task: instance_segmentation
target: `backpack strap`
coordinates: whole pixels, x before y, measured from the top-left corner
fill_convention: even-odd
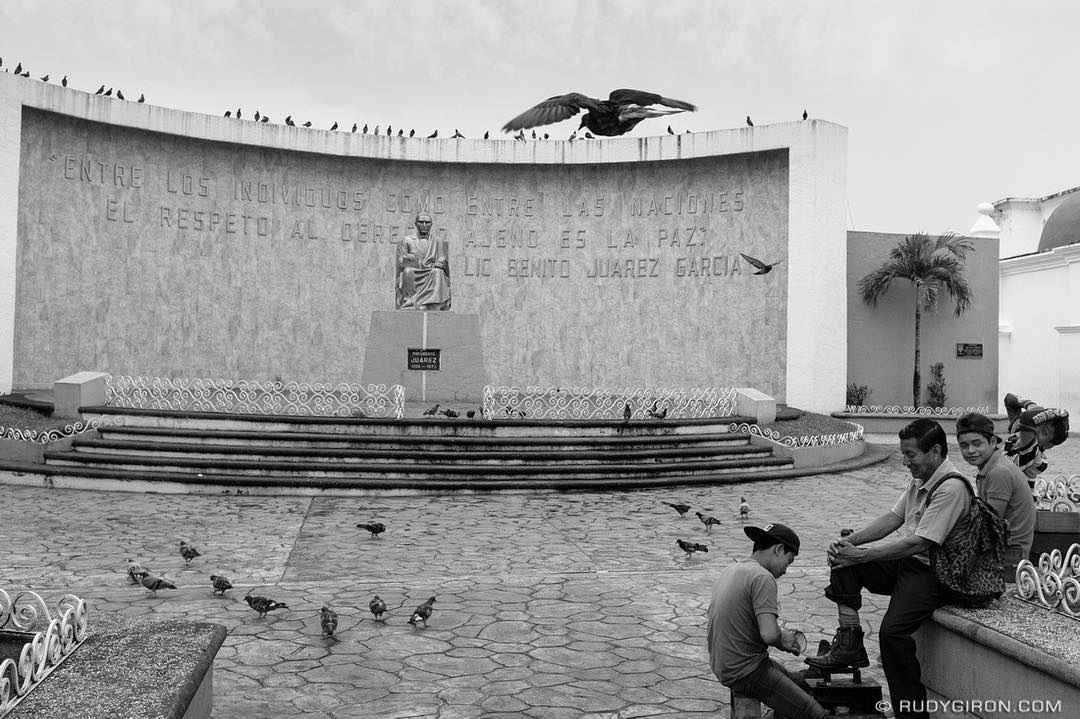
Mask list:
[[[928,506],[931,500],[933,493],[947,480],[956,478],[963,480],[963,483],[973,498],[975,495],[974,491],[967,477],[957,472],[952,472],[947,474],[936,482],[930,489],[926,501],[926,505]]]

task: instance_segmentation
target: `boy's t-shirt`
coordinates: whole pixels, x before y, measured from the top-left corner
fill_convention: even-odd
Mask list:
[[[762,641],[758,627],[757,618],[759,614],[769,613],[779,616],[776,581],[772,574],[755,561],[751,560],[730,565],[721,572],[714,584],[708,612],[707,639],[711,669],[724,686],[728,686],[753,672],[768,656],[768,646]]]

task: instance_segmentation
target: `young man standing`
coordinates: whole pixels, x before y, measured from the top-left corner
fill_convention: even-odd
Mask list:
[[[943,479],[957,470],[947,458],[947,436],[941,426],[931,419],[918,419],[899,431],[902,462],[911,474],[911,481],[891,509],[865,527],[829,545],[830,583],[824,594],[838,605],[839,627],[829,652],[804,660],[813,667],[824,670],[869,666],[859,615],[862,589],[891,597],[879,630],[881,659],[897,719],[928,719],[926,697],[913,634],[945,600],[943,590],[929,566],[928,549],[941,544],[970,505],[970,485],[964,476]],[[882,539],[901,529],[901,538],[868,547],[862,546]]]
[[[977,468],[976,493],[1008,522],[1009,536],[1004,559],[1005,582],[1014,582],[1016,566],[1020,560],[1027,558],[1033,541],[1036,518],[1036,510],[1026,478],[1022,471],[999,450],[1000,439],[994,432],[993,422],[987,416],[977,413],[970,413],[957,418],[956,435],[962,456],[967,463]]]
[[[745,526],[744,532],[754,542],[750,561],[736,563],[725,568],[715,582],[708,612],[707,639],[711,668],[723,685],[738,694],[754,697],[773,709],[776,715],[788,719],[823,719],[829,713],[807,693],[808,688],[799,673],[790,673],[767,655],[770,645],[796,655],[800,652],[793,631],[780,628],[777,622],[779,611],[776,579],[784,575],[799,551],[800,543],[796,534],[787,526],[773,523],[762,528]]]

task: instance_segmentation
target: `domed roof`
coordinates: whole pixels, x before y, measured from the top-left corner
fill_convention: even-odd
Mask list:
[[[1064,201],[1054,210],[1044,225],[1039,242],[1038,251],[1043,252],[1054,248],[1072,244],[1080,243],[1080,192]]]

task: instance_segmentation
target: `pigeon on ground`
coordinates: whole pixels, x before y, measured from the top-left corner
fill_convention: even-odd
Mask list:
[[[295,124],[293,120],[292,119],[291,115],[287,115],[284,121],[287,126],[295,126]]]
[[[667,127],[667,134],[671,135],[675,135],[676,134],[673,130],[670,124]]]
[[[466,416],[469,420],[474,418],[476,413],[475,410],[467,410],[466,412]]]
[[[144,570],[143,569],[138,561],[132,559],[128,559],[127,573],[131,584],[139,584]]]
[[[118,90],[117,91],[117,98],[121,100],[124,100],[125,98],[123,95],[122,91]]]
[[[761,275],[768,274],[773,268],[775,266],[783,262],[783,259],[777,261],[771,264],[767,264],[751,256],[741,253],[739,254],[749,263],[757,269],[753,274],[756,275]]]
[[[464,135],[460,133],[460,132],[456,127],[452,136],[452,139],[464,138]]]
[[[755,126],[751,119],[749,115],[747,115],[746,118],[746,122],[747,126],[751,127]]]
[[[740,497],[739,513],[740,519],[747,519],[749,515],[749,505],[745,497]]]
[[[40,80],[47,83],[49,80],[49,74],[46,74],[40,78]]]
[[[434,416],[438,413],[440,404],[439,406],[438,402],[437,404],[427,410],[423,412],[423,416]]]
[[[321,607],[320,619],[323,635],[332,638],[338,626],[338,616],[333,610],[326,606]]]
[[[383,621],[382,616],[386,613],[387,609],[385,602],[381,599],[379,595],[375,595],[373,599],[369,603],[369,609],[374,617],[375,621]]]
[[[312,125],[312,123],[310,121],[306,121],[302,126],[306,128],[310,128]]]
[[[807,120],[808,118],[808,114],[805,108],[802,114],[802,118],[803,120]]]
[[[526,141],[526,137],[523,130],[522,130],[513,136],[513,139],[519,141],[524,142]]]
[[[95,93],[95,95],[101,95],[104,93],[105,87],[103,84]],[[228,115],[229,114],[225,115],[228,116]]]
[[[152,592],[155,598],[158,590],[165,589],[177,589],[176,585],[162,577],[151,574],[145,570],[140,573],[142,585]]]
[[[111,86],[104,94],[104,96],[111,97],[113,92],[113,88]]]
[[[568,137],[568,141],[572,141],[571,142],[575,140],[577,136],[577,134],[576,130]]]
[[[288,605],[282,602],[278,602],[269,598],[261,596],[254,596],[249,594],[243,598],[249,605],[253,609],[259,613],[260,617],[265,617],[268,612],[282,608],[288,608]]]
[[[367,134],[369,130],[369,126],[366,122],[362,129],[362,134]]]
[[[353,133],[357,132],[358,126],[357,122],[352,125],[351,132]]]
[[[632,410],[630,405],[627,401],[624,406],[623,413],[623,417],[624,421],[629,421],[632,415]]]
[[[426,140],[427,139],[434,139],[438,137],[438,130],[436,129],[431,135],[427,136]]]
[[[265,115],[263,115],[260,122],[262,123],[266,123],[270,122],[270,120],[269,116]]]
[[[260,113],[257,109],[254,115],[254,120],[256,121],[260,121],[261,117]]]
[[[582,117],[579,129],[583,127],[598,135],[607,136],[623,135],[632,130],[641,120],[680,112],[697,110],[694,105],[678,100],[663,97],[654,93],[630,89],[618,89],[611,92],[607,100],[599,100],[577,93],[551,97],[507,122],[502,129],[506,132],[559,122],[574,116],[583,109],[587,111]],[[653,105],[662,105],[669,109],[654,108]]]
[[[338,128],[338,124],[335,120],[330,128],[330,131],[336,131]]]
[[[427,620],[431,615],[436,597],[432,596],[425,602],[417,607],[412,614],[407,622],[416,629],[416,621],[422,621],[425,628],[428,627]]]
[[[22,72],[22,66],[20,61],[13,72],[17,75],[20,75]]]
[[[487,140],[490,139],[490,135],[489,131],[485,131],[484,136],[483,134],[483,139]]]
[[[182,539],[179,542],[179,553],[184,558],[186,566],[189,566],[191,561],[202,554],[191,544]]]
[[[703,513],[699,511],[694,513],[705,526],[707,533],[711,528],[714,525],[720,526],[721,521],[712,516],[703,514]]]
[[[686,552],[688,558],[692,557],[694,552],[708,552],[708,547],[702,544],[687,542],[677,538],[677,544],[682,551]]]
[[[595,139],[593,135],[590,132],[586,131],[585,134],[585,138],[588,139]]]
[[[385,530],[385,525],[380,522],[374,522],[372,523],[359,523],[355,526],[370,532],[372,538],[377,538],[379,534],[383,533]]]
[[[460,416],[458,412],[452,409],[447,408],[447,409],[441,411],[440,413],[447,417],[452,419]]]
[[[391,125],[388,125],[386,130],[386,134],[387,136],[391,136],[392,134],[392,129]]]
[[[373,134],[376,135],[380,135],[380,127],[377,125],[376,124]]]
[[[548,140],[550,137],[548,133],[544,133],[543,138],[544,140]]]
[[[223,116],[226,118],[231,118],[232,112],[231,114],[231,110],[227,110],[224,114]]]
[[[140,95],[137,101],[135,102],[140,103],[145,103],[145,95],[144,93],[140,93]],[[265,121],[269,118],[264,117],[264,121]]]
[[[238,108],[235,115],[236,119],[242,119],[242,115],[241,108]]]
[[[681,503],[674,503],[663,501],[661,503],[673,508],[678,512],[680,516],[684,516],[691,508],[691,506],[687,504]]]
[[[220,575],[210,575],[210,579],[213,587],[213,593],[224,595],[225,591],[233,588],[233,586],[226,576]]]
[[[667,415],[668,411],[668,407],[666,405],[662,411],[656,411],[654,405],[654,408],[650,410],[647,410],[647,415],[651,418],[661,420],[665,419]]]

